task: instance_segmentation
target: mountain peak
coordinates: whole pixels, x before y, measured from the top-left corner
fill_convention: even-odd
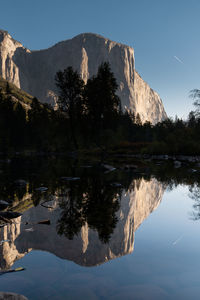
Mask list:
[[[15,44],[19,46],[22,46],[22,44],[14,39],[9,33],[8,31],[1,29],[0,30],[0,42],[1,42],[5,39],[3,38],[8,38],[9,39]]]
[[[129,48],[131,48],[130,46],[114,41],[109,38],[103,36],[103,35],[95,33],[87,32],[85,33],[81,33],[72,38],[72,40],[75,39],[80,39],[78,38],[85,39],[96,39],[103,40],[107,42],[113,43],[117,45]]]
[[[142,122],[149,121],[154,124],[161,121],[167,117],[159,95],[150,88],[137,73],[135,69],[135,64],[134,49],[126,45],[115,42],[96,33],[81,33],[73,38],[59,43],[47,49],[36,51],[30,51],[24,47],[10,36],[6,31],[0,29],[0,73],[3,77],[28,93],[35,96],[42,101],[55,105],[57,100],[57,91],[54,80],[56,72],[65,68],[71,66],[78,71],[81,77],[85,82],[97,73],[99,65],[103,62],[108,61],[119,85],[118,94],[121,100],[122,108],[140,115]]]

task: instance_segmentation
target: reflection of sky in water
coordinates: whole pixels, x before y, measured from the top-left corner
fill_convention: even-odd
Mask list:
[[[200,221],[192,221],[189,216],[193,209],[193,202],[188,196],[188,188],[180,186],[169,192],[165,192],[163,199],[160,205],[143,223],[138,229],[135,234],[135,248],[133,253],[117,259],[112,260],[97,267],[81,267],[69,261],[63,260],[49,253],[40,251],[32,251],[23,258],[15,263],[14,267],[19,266],[27,267],[25,272],[9,274],[0,277],[0,290],[7,291],[11,291],[25,295],[30,299],[125,299],[199,299],[200,291],[200,262],[199,258],[200,248]]]

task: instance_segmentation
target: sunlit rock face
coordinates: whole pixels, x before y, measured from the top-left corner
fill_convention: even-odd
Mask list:
[[[134,86],[132,99],[133,99],[130,103],[130,107],[132,111],[136,111],[140,115],[142,122],[146,121],[150,121],[153,124],[157,123],[167,118],[167,116],[163,106],[162,101],[159,95],[153,90],[150,87],[141,77],[137,72],[136,70],[134,73]]]
[[[85,82],[92,76],[96,74],[100,64],[105,61],[109,62],[119,85],[118,94],[122,102],[122,108],[131,110],[140,114],[142,121],[151,121],[153,124],[166,118],[166,114],[161,100],[158,94],[149,87],[138,74],[135,70],[134,50],[130,47],[122,44],[117,43],[98,35],[89,33],[81,34],[71,39],[59,43],[48,49],[37,51],[31,51],[25,48],[19,43],[11,38],[9,34],[4,31],[0,31],[0,73],[2,77],[14,83],[20,88],[37,97],[42,101],[55,105],[57,98],[55,83],[54,79],[57,71],[62,70],[68,66],[71,66],[78,71]]]
[[[100,241],[97,232],[89,228],[87,222],[81,229],[80,233],[73,240],[69,240],[64,236],[59,236],[56,229],[57,221],[60,216],[60,208],[56,199],[49,209],[40,206],[34,207],[25,212],[22,217],[15,220],[16,225],[12,224],[0,229],[0,235],[2,240],[10,239],[10,242],[3,243],[0,247],[0,267],[5,269],[11,266],[15,260],[19,259],[33,249],[42,250],[50,252],[61,258],[71,260],[80,265],[87,266],[94,266],[115,258],[131,253],[134,249],[134,232],[149,215],[161,202],[164,190],[164,186],[154,178],[149,181],[143,179],[137,180],[133,180],[129,191],[123,191],[122,195],[120,208],[117,213],[118,222],[110,239],[109,243],[105,244]],[[51,221],[51,225],[31,225],[35,224],[39,221],[48,219]],[[26,231],[31,228],[35,231]],[[25,225],[27,221],[30,225]]]
[[[0,75],[5,79],[12,82],[13,83],[18,87],[20,88],[21,86],[21,77],[20,79],[19,74],[20,67],[19,65],[15,63],[15,59],[14,58],[18,49],[24,52],[25,53],[29,53],[30,51],[29,50],[24,48],[22,44],[13,39],[6,31],[0,30]]]

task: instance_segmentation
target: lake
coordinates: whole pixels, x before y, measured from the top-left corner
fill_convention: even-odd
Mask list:
[[[107,166],[99,162],[78,161],[55,157],[51,159],[38,158],[14,159],[10,161],[0,160],[0,199],[8,202],[8,206],[0,211],[0,291],[18,293],[30,299],[147,299],[199,299],[200,295],[200,178],[199,166],[182,164],[177,169],[172,162],[134,162],[130,168],[118,165],[116,169],[111,171]],[[15,218],[10,218],[6,214],[9,210],[22,214]],[[5,273],[5,271],[22,267],[23,271]]]

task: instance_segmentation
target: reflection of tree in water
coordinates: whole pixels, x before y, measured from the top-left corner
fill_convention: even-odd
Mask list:
[[[117,222],[116,212],[119,210],[119,200],[121,192],[121,189],[110,186],[109,182],[105,182],[104,176],[100,173],[93,177],[89,177],[82,180],[78,183],[72,182],[68,183],[68,191],[66,197],[59,203],[62,210],[61,217],[58,221],[57,228],[59,234],[64,234],[67,238],[71,239],[80,232],[82,226],[87,222],[88,226],[98,232],[100,240],[105,243],[108,242],[116,226]]]
[[[116,226],[118,220],[116,216],[116,212],[118,211],[119,207],[119,200],[121,192],[119,188],[112,187],[104,182],[103,177],[98,176],[91,179],[88,185],[88,189],[86,193],[87,197],[86,219],[89,226],[91,228],[98,231],[99,236],[100,240],[107,244]]]
[[[61,218],[58,221],[57,228],[58,234],[62,235],[63,233],[68,239],[73,239],[74,235],[77,235],[81,229],[81,227],[85,224],[84,215],[84,201],[82,192],[81,187],[79,189],[76,183],[72,182],[70,182],[67,188],[67,190],[66,194],[59,203],[60,207],[62,210],[61,214]]]
[[[190,198],[194,200],[194,206],[193,204],[194,211],[192,213],[192,219],[195,220],[199,220],[200,218],[200,185],[196,183],[197,184],[191,185],[189,189],[190,193]]]

